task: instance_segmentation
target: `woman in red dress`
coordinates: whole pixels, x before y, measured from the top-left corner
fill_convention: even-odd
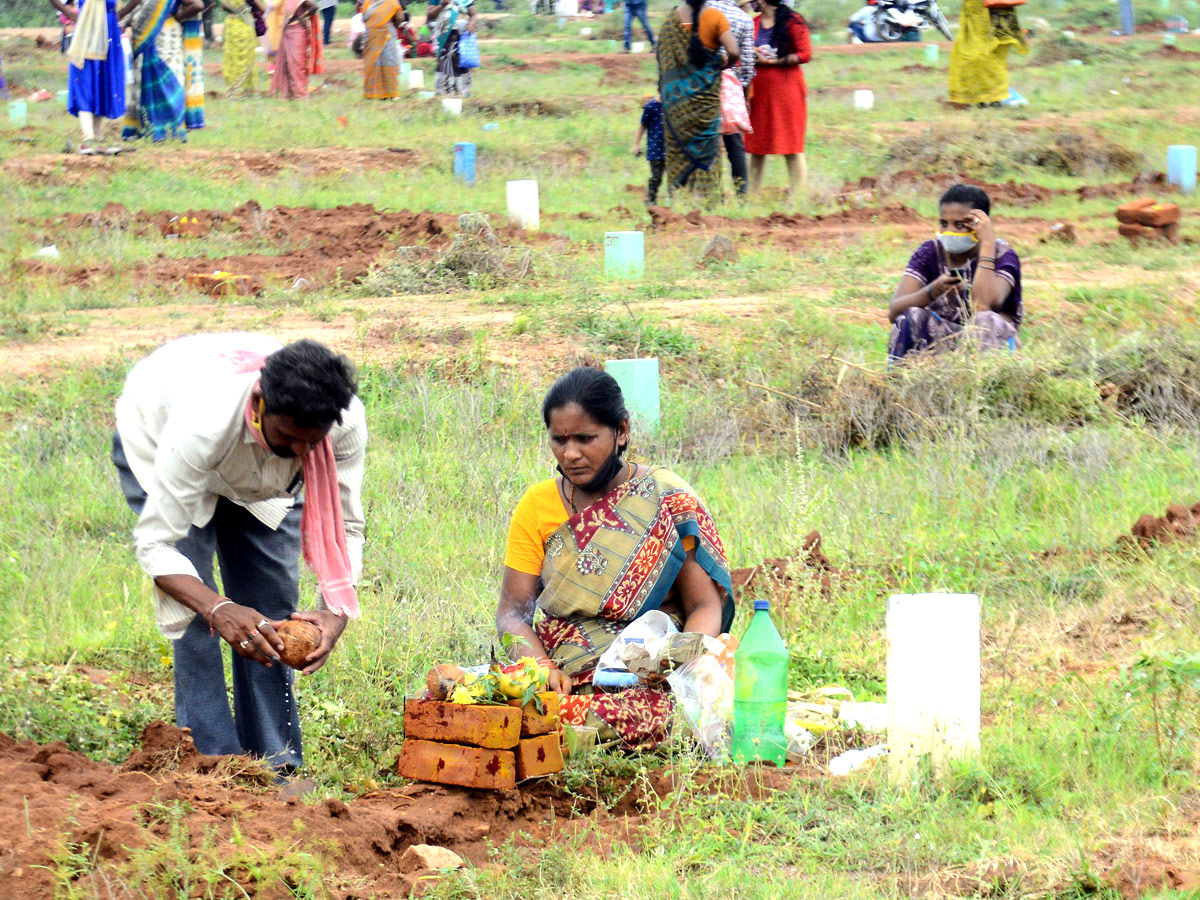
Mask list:
[[[745,135],[745,147],[750,156],[750,192],[761,189],[765,157],[769,155],[782,155],[786,159],[791,193],[806,183],[805,142],[807,113],[806,106],[806,85],[800,66],[809,62],[812,54],[809,29],[803,17],[778,0],[764,0],[763,11],[755,20],[756,73],[751,86],[750,115],[753,132]]]

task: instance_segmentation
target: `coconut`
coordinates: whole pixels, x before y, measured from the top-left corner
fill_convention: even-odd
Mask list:
[[[276,626],[274,630],[284,641],[284,649],[279,654],[281,659],[291,667],[301,670],[306,664],[306,658],[317,649],[321,640],[321,632],[317,626],[307,621],[289,619]]]
[[[455,685],[462,683],[466,673],[459,667],[453,664],[447,663],[437,665],[430,669],[427,675],[426,684],[429,697],[436,700],[445,700]]]

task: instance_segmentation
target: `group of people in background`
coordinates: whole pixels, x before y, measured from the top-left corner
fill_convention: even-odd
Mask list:
[[[640,153],[642,136],[647,134],[647,158],[652,169],[645,201],[654,205],[664,176],[670,193],[685,188],[698,195],[705,206],[719,202],[722,196],[720,155],[723,147],[738,196],[761,189],[766,156],[783,156],[789,175],[789,191],[793,193],[805,185],[806,87],[801,67],[812,59],[809,27],[802,16],[779,0],[688,0],[669,13],[656,38],[660,96],[647,100],[635,140],[634,155]]]
[[[122,137],[128,139],[150,134],[155,141],[174,136],[185,140],[187,131],[205,127],[201,23],[204,0],[130,0],[118,9],[116,0],[80,0],[78,6],[64,0],[49,0],[62,17],[73,25],[70,43],[65,49],[69,64],[68,111],[79,119],[82,135],[79,153],[119,152],[120,146],[104,146],[105,122],[122,122]]]

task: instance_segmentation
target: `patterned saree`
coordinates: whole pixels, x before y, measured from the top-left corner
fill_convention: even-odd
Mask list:
[[[666,144],[665,168],[670,191],[686,186],[698,192],[706,205],[720,200],[720,166],[716,164],[721,146],[720,131],[720,106],[721,58],[719,51],[705,49],[707,60],[703,66],[696,66],[690,56],[691,30],[682,24],[677,10],[672,10],[662,26],[657,45],[660,97],[663,106]]]
[[[400,47],[393,18],[402,8],[398,0],[369,0],[362,10],[367,32],[367,38],[363,56],[364,74],[364,99],[393,99],[399,96]]]
[[[125,139],[140,137],[148,128],[156,142],[162,140],[169,135],[187,137],[184,127],[185,97],[181,64],[178,75],[169,60],[163,58],[160,36],[176,36],[180,55],[182,50],[178,24],[171,17],[177,5],[177,0],[147,0],[134,11],[130,28],[134,61],[132,65],[132,83],[128,85],[128,96],[123,133]]]
[[[564,523],[546,540],[539,607],[544,614],[534,627],[552,661],[576,683],[572,694],[563,700],[562,719],[566,724],[597,726],[601,742],[619,741],[629,749],[651,749],[668,736],[674,703],[665,686],[642,685],[614,693],[594,692],[591,683],[599,658],[625,626],[643,614],[663,605],[686,559],[685,541],[694,548],[696,560],[716,583],[723,598],[722,630],[727,630],[733,619],[734,603],[729,569],[716,525],[688,483],[665,468],[655,468],[623,484]]]

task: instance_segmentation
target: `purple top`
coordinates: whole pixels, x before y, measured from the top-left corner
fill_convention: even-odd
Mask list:
[[[943,318],[958,324],[964,324],[968,316],[964,315],[964,309],[971,309],[971,287],[977,267],[977,260],[973,259],[963,266],[950,268],[946,253],[935,239],[923,243],[911,257],[904,274],[911,276],[923,285],[930,283],[943,273],[952,272],[962,278],[964,284],[956,290],[948,292],[930,302],[926,308]],[[1006,241],[996,240],[996,276],[1010,283],[1011,289],[1003,304],[995,311],[1007,316],[1019,327],[1024,315],[1021,287],[1019,258]]]

